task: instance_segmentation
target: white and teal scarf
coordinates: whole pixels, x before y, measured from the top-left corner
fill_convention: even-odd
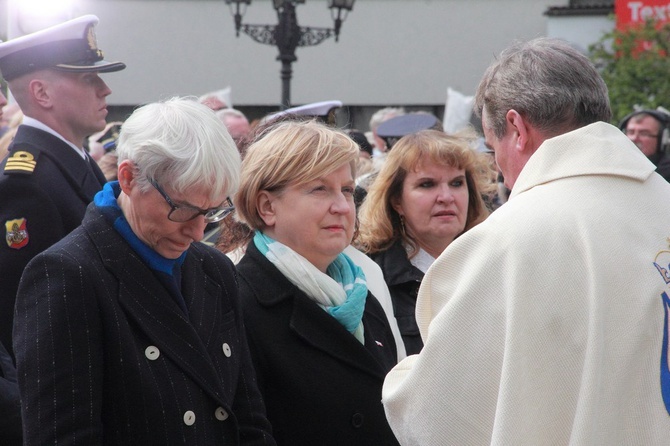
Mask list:
[[[364,331],[362,321],[368,291],[364,273],[349,257],[342,253],[329,265],[325,274],[304,258],[293,250],[256,230],[254,238],[254,243],[259,250],[269,261],[275,265],[286,278],[337,320],[362,343],[364,343]]]

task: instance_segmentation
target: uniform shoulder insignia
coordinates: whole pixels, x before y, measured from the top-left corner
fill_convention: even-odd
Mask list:
[[[28,175],[32,174],[36,166],[37,160],[37,154],[23,150],[15,151],[7,158],[4,170],[4,174],[21,174]]]
[[[6,231],[6,242],[9,247],[15,249],[20,249],[28,244],[29,238],[27,227],[27,220],[23,218],[16,219],[5,221]]]

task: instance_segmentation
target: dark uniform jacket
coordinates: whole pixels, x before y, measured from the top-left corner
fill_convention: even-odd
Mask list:
[[[418,292],[424,273],[410,263],[405,249],[400,241],[396,241],[389,249],[374,254],[370,257],[380,266],[391,295],[395,317],[408,355],[416,354],[421,351],[423,344],[415,317],[415,309]]]
[[[0,222],[6,243],[0,243],[0,340],[10,352],[12,348],[11,333],[16,292],[23,269],[33,257],[65,236],[80,224],[87,205],[101,188],[105,181],[104,175],[94,162],[89,162],[76,153],[74,149],[57,137],[37,128],[21,125],[18,130],[8,154],[0,165]]]
[[[260,253],[252,241],[238,267],[245,322],[261,391],[265,399],[268,415],[277,444],[290,446],[361,445],[369,446],[396,445],[397,441],[387,423],[381,400],[381,389],[385,375],[397,361],[395,343],[384,312],[377,300],[368,293],[363,319],[365,346],[340,324],[287,279],[268,259]]]
[[[21,419],[19,393],[17,382],[16,371],[11,357],[1,342],[0,342],[0,445],[7,446],[19,446],[22,444],[21,437]]]
[[[181,269],[182,294],[188,311],[186,315],[157,276],[107,221],[95,204],[90,204],[82,225],[61,241],[33,259],[26,269],[17,298],[14,337],[24,424],[24,440],[30,445],[62,444],[107,445],[205,445],[274,444],[253,370],[240,312],[236,272],[230,260],[218,251],[196,242],[190,247]]]

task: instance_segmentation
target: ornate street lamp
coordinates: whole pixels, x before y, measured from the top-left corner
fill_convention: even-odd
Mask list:
[[[298,46],[313,46],[332,36],[338,41],[341,26],[347,15],[353,8],[354,0],[328,0],[328,6],[331,10],[331,15],[334,21],[334,28],[299,27],[295,10],[295,4],[304,3],[306,0],[273,0],[273,7],[277,11],[278,19],[278,25],[256,25],[242,24],[242,18],[252,0],[224,0],[229,6],[235,22],[236,36],[239,37],[240,30],[259,43],[278,46],[279,52],[277,60],[281,61],[282,96],[281,109],[283,110],[291,106],[290,101],[290,83],[292,76],[292,63],[296,61],[295,51]],[[233,12],[233,3],[235,7]]]

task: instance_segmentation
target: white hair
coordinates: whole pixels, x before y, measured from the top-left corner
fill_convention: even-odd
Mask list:
[[[120,163],[127,159],[133,162],[137,171],[136,179],[141,190],[147,190],[150,186],[149,180],[153,179],[162,185],[166,184],[175,191],[182,193],[193,187],[209,187],[211,200],[221,195],[233,195],[239,186],[240,167],[241,163],[239,154],[235,144],[222,122],[218,119],[212,110],[193,99],[176,97],[165,101],[153,103],[138,108],[122,125],[116,150]]]

